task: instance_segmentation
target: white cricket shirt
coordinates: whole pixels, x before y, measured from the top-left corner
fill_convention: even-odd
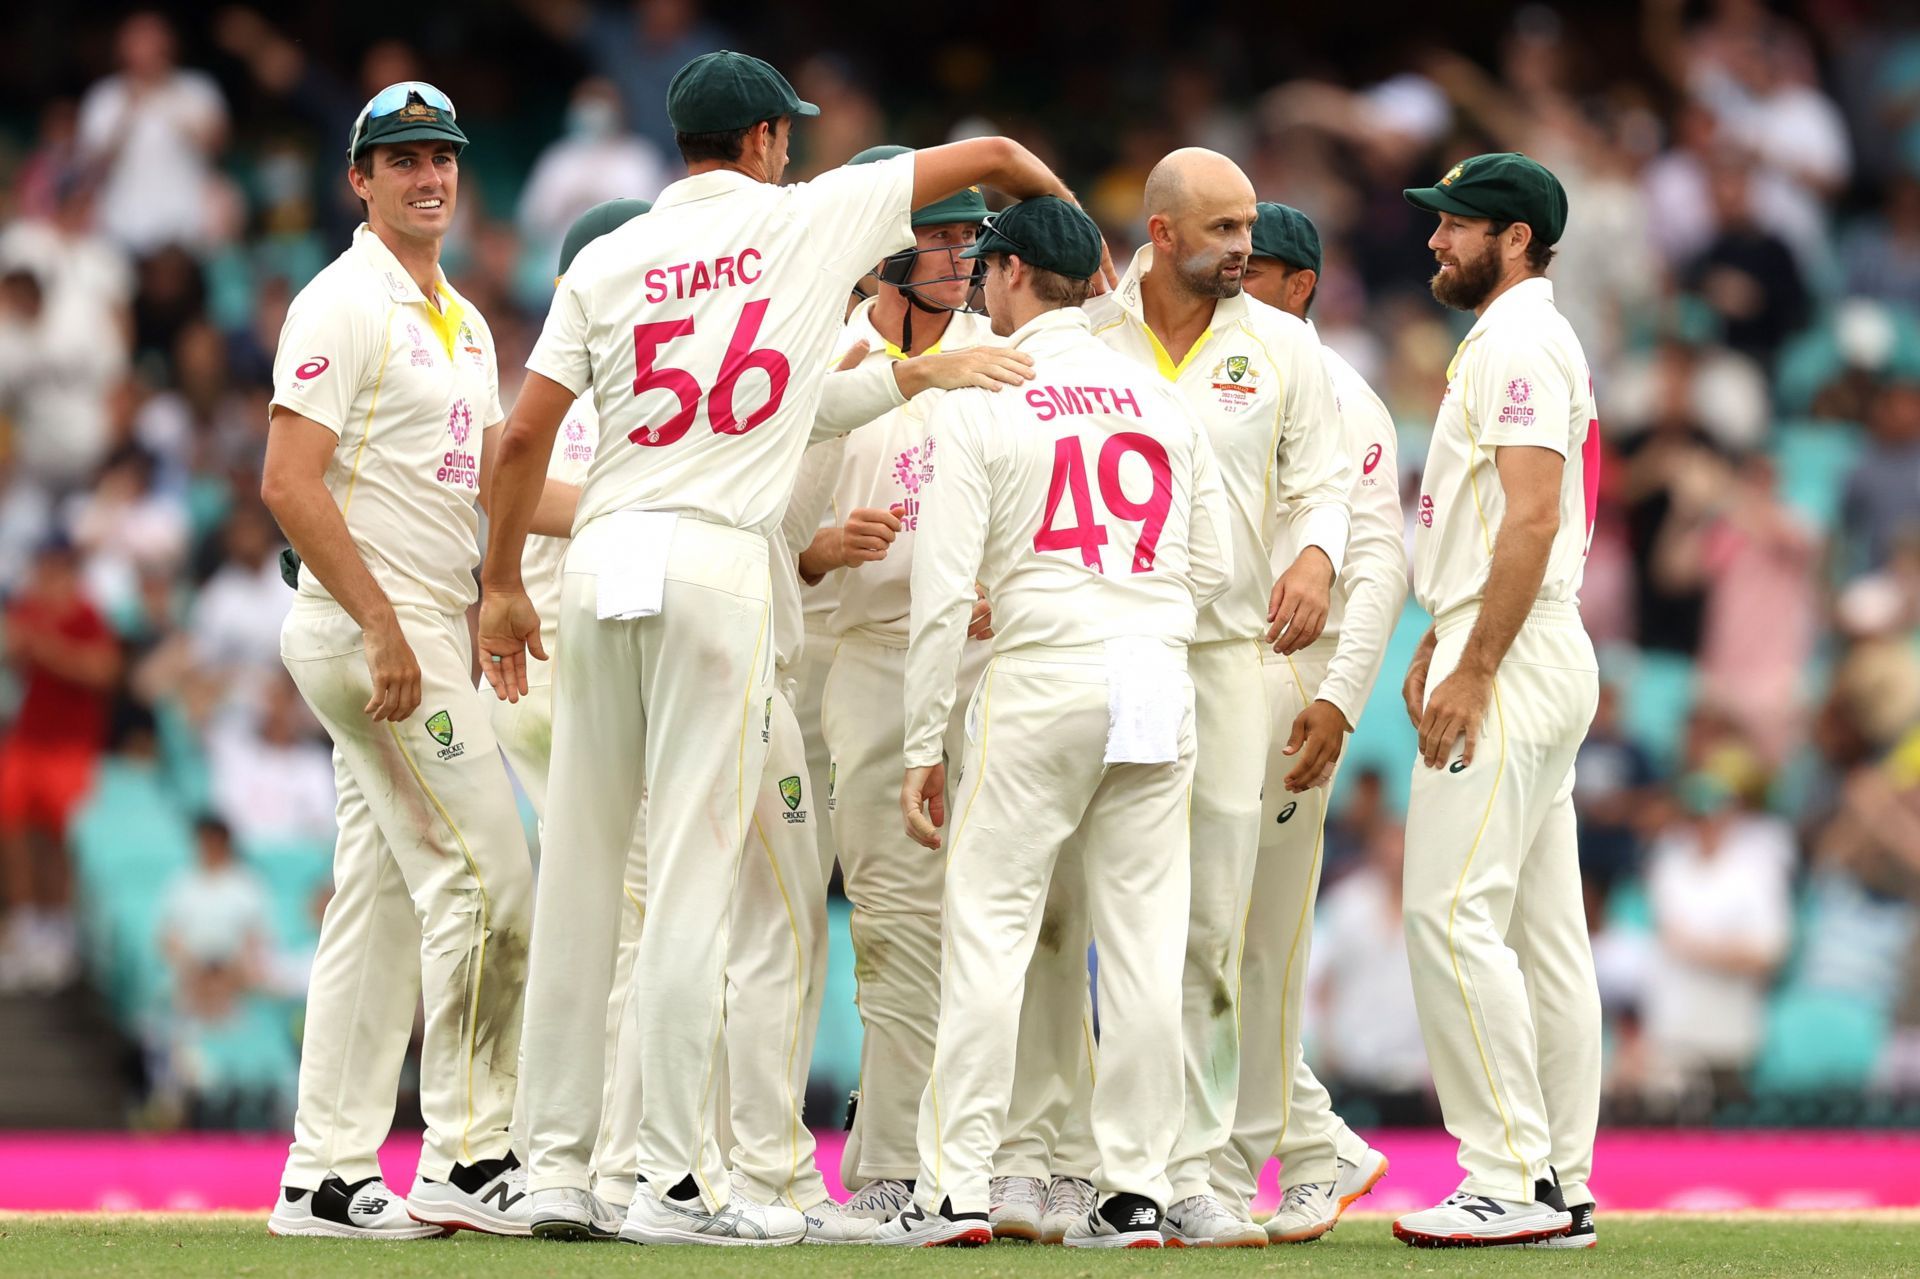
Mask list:
[[[570,539],[531,534],[526,539],[522,560],[523,586],[540,617],[542,645],[552,659],[556,654],[558,623],[566,555],[571,544]],[[577,486],[584,484],[598,440],[598,417],[590,396],[580,396],[568,410],[555,437],[546,478]],[[551,679],[551,662],[541,663],[528,658],[529,682],[549,683]]]
[[[443,280],[439,281],[440,306],[431,305],[386,245],[363,223],[351,246],[302,289],[288,309],[275,359],[272,405],[284,407],[337,433],[339,444],[323,475],[358,552],[390,602],[451,613],[463,611],[477,597],[473,572],[479,560],[477,496],[484,431],[501,423],[495,345],[484,319]],[[330,598],[308,567],[301,567],[298,592],[310,598]]]
[[[1227,593],[1201,612],[1196,643],[1263,635],[1273,581],[1268,566],[1283,503],[1298,546],[1318,545],[1331,559],[1337,580],[1348,538],[1350,470],[1340,443],[1332,392],[1315,337],[1303,321],[1244,295],[1218,300],[1211,325],[1176,365],[1144,321],[1140,279],[1152,268],[1152,247],[1138,251],[1116,291],[1090,300],[1086,307],[1096,336],[1172,384],[1207,430],[1228,499],[1236,576]]]
[[[769,536],[781,517],[815,419],[828,357],[853,282],[883,257],[910,245],[911,153],[876,163],[832,170],[809,183],[777,187],[720,169],[668,185],[648,214],[602,236],[582,250],[560,283],[528,368],[579,394],[590,392],[601,417],[601,436],[580,502],[573,533],[604,514],[627,509],[668,511]]]
[[[912,571],[905,760],[909,767],[938,763],[955,692],[955,676],[978,581],[993,604],[996,654],[1038,646],[1083,646],[1125,637],[1155,639],[1172,646],[1193,642],[1198,609],[1229,587],[1236,551],[1227,534],[1228,507],[1205,431],[1166,382],[1094,339],[1084,310],[1070,308],[1044,313],[1013,334],[1008,344],[1033,356],[1035,379],[1023,387],[995,393],[971,388],[934,396],[930,437],[939,441],[939,467],[922,494],[921,523]]]
[[[1571,603],[1577,598],[1597,502],[1601,445],[1589,369],[1577,337],[1553,303],[1552,283],[1537,276],[1514,286],[1494,300],[1461,343],[1451,363],[1423,477],[1414,538],[1414,582],[1417,601],[1436,618],[1482,598],[1505,505],[1494,453],[1503,445],[1549,448],[1566,459],[1561,481],[1560,519],[1538,600]]]

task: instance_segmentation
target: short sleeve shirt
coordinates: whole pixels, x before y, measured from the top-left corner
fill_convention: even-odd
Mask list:
[[[723,169],[692,176],[666,187],[651,211],[586,246],[561,282],[528,368],[579,394],[591,394],[601,418],[600,439],[576,516],[575,533],[599,516],[626,509],[669,511],[769,536],[781,517],[812,428],[828,358],[852,284],[887,255],[911,244],[912,157],[908,154],[878,163],[832,170],[809,183],[775,187]]]
[[[340,438],[323,478],[371,575],[393,604],[460,613],[476,598],[473,572],[479,561],[477,498],[484,431],[502,420],[494,343],[484,319],[442,280],[439,307],[432,306],[379,237],[363,224],[350,247],[295,297],[283,326],[274,366],[272,403],[321,424]],[[298,589],[303,597],[327,599],[325,587],[303,566]]]
[[[1414,538],[1414,585],[1417,601],[1435,617],[1482,598],[1505,505],[1495,457],[1501,446],[1532,446],[1550,449],[1566,459],[1559,498],[1560,520],[1538,599],[1572,603],[1578,595],[1597,502],[1600,442],[1590,374],[1578,337],[1554,305],[1550,281],[1535,277],[1512,287],[1489,306],[1453,356],[1423,475]]]

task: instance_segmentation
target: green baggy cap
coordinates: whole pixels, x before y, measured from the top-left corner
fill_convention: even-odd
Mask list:
[[[653,205],[648,200],[623,198],[603,202],[582,213],[568,228],[561,244],[557,275],[564,276],[579,253],[588,244],[636,217],[648,212]]]
[[[1310,269],[1318,273],[1322,265],[1322,246],[1316,227],[1304,213],[1290,206],[1273,202],[1257,203],[1257,220],[1252,236],[1252,256],[1271,258],[1295,269]]]
[[[1405,189],[1402,194],[1410,203],[1422,209],[1468,217],[1527,223],[1538,238],[1548,245],[1556,244],[1563,234],[1569,212],[1565,190],[1552,172],[1522,153],[1510,152],[1478,155],[1454,165],[1434,187]]]
[[[787,79],[769,63],[750,55],[724,50],[703,55],[686,64],[675,74],[668,87],[666,103],[669,121],[677,132],[689,134],[717,133],[746,128],[764,120],[785,116],[818,116],[818,106],[800,99]]]
[[[987,215],[977,241],[959,255],[964,258],[978,258],[994,253],[1014,254],[1026,263],[1077,280],[1088,280],[1101,269],[1102,239],[1096,224],[1081,208],[1057,197],[1043,196],[1019,202],[998,213]]]

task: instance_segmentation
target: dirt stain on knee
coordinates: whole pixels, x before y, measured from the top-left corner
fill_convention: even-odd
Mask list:
[[[1058,912],[1050,908],[1044,913],[1038,935],[1037,946],[1048,953],[1058,953],[1063,943],[1064,924]]]
[[[1232,993],[1224,982],[1215,982],[1210,1001],[1210,1014],[1215,1018],[1223,1018],[1232,1011],[1234,1003]]]

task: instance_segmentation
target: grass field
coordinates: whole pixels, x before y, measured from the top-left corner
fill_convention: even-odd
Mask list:
[[[384,1244],[269,1238],[261,1216],[234,1214],[89,1216],[0,1214],[0,1276],[373,1276],[480,1279],[487,1276],[756,1275],[798,1279],[847,1275],[921,1275],[992,1279],[1088,1279],[1104,1272],[1157,1276],[1454,1274],[1572,1272],[1646,1276],[1888,1276],[1920,1273],[1920,1213],[1846,1215],[1618,1215],[1599,1219],[1601,1248],[1590,1252],[1522,1250],[1413,1251],[1391,1239],[1386,1217],[1350,1214],[1334,1234],[1315,1244],[1261,1250],[1090,1253],[1007,1243],[970,1251],[807,1247],[752,1249],[639,1248],[621,1244],[563,1245],[459,1235],[450,1240]]]

